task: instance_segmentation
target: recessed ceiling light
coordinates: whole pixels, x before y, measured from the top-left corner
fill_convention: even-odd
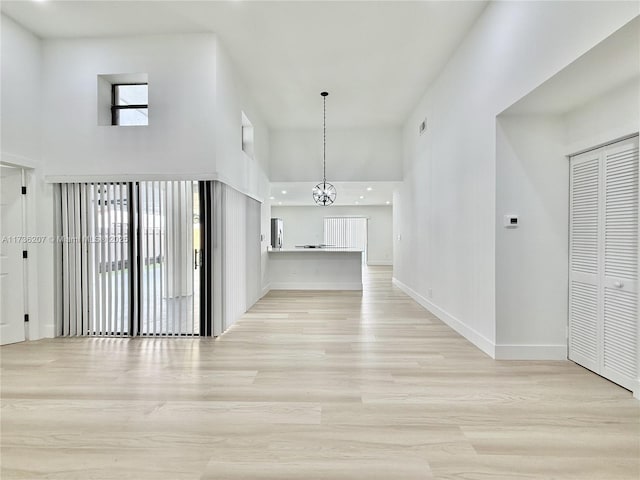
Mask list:
[[[287,192],[286,190],[282,190],[281,192],[283,195],[288,193]]]
[[[355,204],[357,205],[360,203],[357,201],[355,201]]]
[[[367,187],[366,190],[368,191],[372,191],[372,187]]]
[[[391,202],[390,201],[386,201],[386,203],[388,206]]]
[[[278,202],[279,205],[283,205],[282,204],[281,200],[280,202]]]
[[[363,196],[358,197],[361,199],[362,199],[366,198]]]
[[[269,200],[273,200],[276,198],[273,196],[268,197],[271,199]]]

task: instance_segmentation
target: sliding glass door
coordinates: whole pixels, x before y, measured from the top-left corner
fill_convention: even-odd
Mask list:
[[[151,181],[138,183],[138,228],[137,243],[139,262],[139,334],[145,336],[200,335],[200,276],[198,270],[201,264],[199,201],[198,182],[184,181]]]
[[[132,183],[88,183],[60,184],[58,191],[58,273],[59,277],[58,334],[63,336],[74,335],[107,336],[193,336],[210,334],[210,328],[201,328],[211,321],[201,314],[201,278],[203,252],[201,239],[200,188],[198,181],[145,181]]]

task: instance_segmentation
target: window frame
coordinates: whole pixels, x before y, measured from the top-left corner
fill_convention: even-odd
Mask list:
[[[132,82],[126,83],[113,83],[111,86],[111,126],[123,126],[119,123],[119,111],[127,109],[147,109],[148,113],[148,82]],[[124,86],[140,86],[143,85],[147,86],[147,104],[118,105],[116,104],[117,96],[117,87]],[[145,126],[143,125],[137,125],[140,126]]]

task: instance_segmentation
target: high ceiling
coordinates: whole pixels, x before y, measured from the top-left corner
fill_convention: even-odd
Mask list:
[[[405,2],[401,1],[309,1],[291,2],[243,1],[88,1],[21,0],[1,2],[2,11],[42,38],[108,36],[166,33],[216,32],[226,48],[271,128],[317,127],[320,90],[331,92],[330,115],[332,127],[399,126],[405,121],[412,107],[443,66],[488,2],[482,1]]]

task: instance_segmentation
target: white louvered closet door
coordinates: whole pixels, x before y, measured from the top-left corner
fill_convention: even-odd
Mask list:
[[[605,184],[604,189],[604,256],[603,354],[602,375],[621,385],[633,389],[638,377],[638,352],[637,347],[638,329],[638,139],[637,137],[604,149],[603,155]]]
[[[599,312],[599,283],[600,191],[600,152],[588,152],[571,159],[570,212],[570,254],[569,291],[570,295],[569,310],[569,358],[574,361],[594,371],[598,370],[599,360],[598,345],[600,341],[598,322]]]
[[[570,282],[569,323],[569,358],[584,366],[629,389],[638,390],[638,204],[638,136],[571,158]]]

